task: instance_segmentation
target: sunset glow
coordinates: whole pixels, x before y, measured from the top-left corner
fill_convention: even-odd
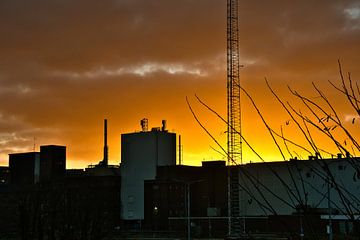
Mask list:
[[[186,103],[187,96],[201,121],[226,150],[226,124],[196,101],[195,94],[226,119],[226,1],[210,0],[153,0],[71,1],[67,0],[43,1],[5,0],[0,3],[0,165],[8,165],[8,153],[38,150],[42,144],[59,144],[67,146],[67,168],[76,168],[98,163],[102,157],[102,120],[108,118],[109,164],[120,164],[120,134],[140,130],[140,119],[149,118],[149,128],[161,126],[161,119],[167,119],[169,131],[182,135],[184,164],[200,165],[203,160],[226,159],[217,151],[222,151],[197,124]],[[301,134],[266,86],[265,77],[281,98],[299,108],[300,102],[289,93],[288,86],[310,98],[317,99],[312,82],[324,91],[337,109],[343,122],[352,132],[355,137],[360,137],[360,120],[352,109],[344,105],[347,99],[329,85],[328,81],[339,84],[338,58],[346,76],[349,71],[354,82],[360,79],[360,1],[254,1],[239,1],[240,13],[240,55],[243,66],[240,79],[243,87],[249,92],[271,126],[278,132],[283,129],[284,135],[302,144],[306,144]],[[260,118],[246,96],[242,96],[242,128],[244,136],[262,156],[266,161],[283,160]],[[325,138],[315,133],[314,137],[325,148],[336,154],[337,149]],[[261,161],[244,145],[244,162]],[[300,157],[307,158],[308,153],[294,149]],[[340,141],[346,141],[346,136],[339,135]]]

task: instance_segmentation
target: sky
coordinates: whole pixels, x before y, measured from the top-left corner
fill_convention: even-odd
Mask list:
[[[108,118],[110,164],[120,164],[120,134],[139,131],[141,118],[149,118],[149,128],[161,126],[161,119],[167,119],[168,129],[182,136],[184,164],[199,165],[204,160],[225,159],[216,143],[202,130],[193,117],[186,102],[187,96],[199,119],[222,145],[226,149],[226,125],[197,102],[195,94],[226,119],[226,0],[111,0],[105,1],[89,0],[85,1],[63,0],[2,0],[0,4],[0,165],[8,165],[8,153],[38,150],[40,145],[59,144],[67,146],[67,168],[80,168],[99,162],[102,158],[102,140],[103,119]],[[355,82],[360,76],[360,2],[350,0],[276,1],[239,0],[240,28],[240,40],[241,84],[249,92],[267,120],[277,131],[283,126],[286,135],[302,141],[301,136],[293,129],[285,129],[289,118],[281,107],[272,96],[264,81],[265,76],[281,97],[292,102],[287,86],[311,97],[315,97],[312,81],[320,86],[338,108],[345,123],[354,118],[354,111],[346,106],[346,100],[328,84],[328,80],[339,83],[338,59],[340,59],[345,73],[350,71]],[[249,100],[242,95],[242,133],[262,155],[265,160],[281,160],[281,156]],[[245,162],[257,161],[256,157],[244,146],[243,158]],[[359,127],[350,126],[356,138]]]

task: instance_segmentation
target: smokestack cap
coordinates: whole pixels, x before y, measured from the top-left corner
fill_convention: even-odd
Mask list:
[[[167,121],[166,120],[162,120],[162,131],[168,131],[166,129],[166,125]]]

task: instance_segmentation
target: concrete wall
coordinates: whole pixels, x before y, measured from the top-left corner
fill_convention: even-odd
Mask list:
[[[176,165],[176,134],[165,131],[158,131],[154,130],[154,131],[125,134],[121,134],[121,172],[122,182],[121,186],[122,218],[125,220],[140,220],[144,219],[144,180],[153,180],[156,176],[156,166],[165,166]]]
[[[241,169],[239,167],[240,177],[240,184],[246,188],[242,190],[242,206],[247,215],[253,216],[266,215],[273,215],[273,210],[280,215],[291,215],[297,211],[296,206],[301,204],[305,205],[323,215],[328,213],[328,176],[332,177],[330,188],[330,200],[331,208],[336,209],[338,215],[347,215],[346,206],[356,214],[359,204],[358,196],[360,196],[360,173],[356,170],[356,166],[360,166],[360,158],[344,159],[308,160],[301,161],[297,160],[284,162],[264,163],[257,163],[244,165]],[[344,204],[341,198],[350,200]],[[327,169],[327,165],[330,170],[330,175]]]

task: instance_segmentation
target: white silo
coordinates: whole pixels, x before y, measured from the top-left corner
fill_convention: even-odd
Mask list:
[[[176,165],[176,134],[167,131],[165,122],[164,120],[162,128],[154,128],[150,131],[145,131],[123,134],[121,136],[121,182],[121,191],[122,211],[121,215],[123,220],[144,220],[144,180],[150,180],[155,179],[157,166],[163,166]]]

